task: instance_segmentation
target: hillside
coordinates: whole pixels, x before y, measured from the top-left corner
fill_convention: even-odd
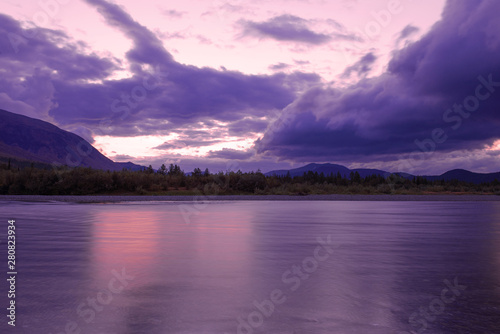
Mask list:
[[[322,174],[327,175],[340,173],[342,177],[349,177],[351,172],[358,172],[361,177],[371,176],[372,175],[389,176],[391,173],[382,170],[374,169],[350,169],[346,167],[341,165],[328,163],[322,164],[311,163],[302,167],[297,168],[288,170],[275,170],[265,173],[266,176],[285,176],[289,172],[291,177],[302,176],[304,172],[306,173],[310,171],[315,172],[319,174],[324,173]]]
[[[91,167],[96,169],[109,170],[120,170],[124,167],[132,169],[136,165],[129,163],[116,163],[102,154],[89,143],[78,135],[72,133],[61,129],[54,125],[47,122],[2,110],[0,108],[0,157],[6,158],[10,158],[23,161],[31,161],[55,165],[67,165],[71,167]]]
[[[376,169],[350,169],[342,165],[326,163],[324,164],[318,164],[312,163],[301,167],[288,170],[276,170],[265,173],[266,176],[285,176],[289,172],[291,177],[300,176],[310,171],[326,175],[341,173],[340,174],[344,177],[349,177],[351,172],[358,172],[362,178],[369,176],[376,175],[386,177],[394,173]],[[496,180],[500,180],[500,172],[494,173],[476,173],[461,169],[455,169],[439,175],[429,176],[420,176],[430,181],[437,181],[441,180],[448,181],[457,180],[477,184],[491,182]],[[410,174],[402,173],[396,173],[399,175],[407,179],[412,179],[416,176]]]

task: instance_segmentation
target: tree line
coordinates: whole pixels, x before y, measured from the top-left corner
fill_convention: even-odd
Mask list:
[[[231,171],[212,173],[207,169],[195,168],[191,173],[185,173],[176,163],[167,167],[163,165],[156,171],[151,166],[139,171],[122,170],[118,171],[107,171],[82,167],[72,168],[64,166],[58,167],[36,164],[13,164],[9,161],[0,164],[0,194],[25,195],[90,195],[103,194],[114,195],[226,195],[247,194],[268,195],[346,194],[417,194],[440,193],[459,193],[500,194],[500,182],[496,180],[488,183],[474,184],[455,180],[449,181],[438,180],[432,181],[419,177],[408,179],[393,173],[387,177],[376,175],[361,177],[358,172],[353,172],[349,175],[319,173],[310,171],[300,176],[285,175],[281,176],[266,176],[259,171],[253,172]]]

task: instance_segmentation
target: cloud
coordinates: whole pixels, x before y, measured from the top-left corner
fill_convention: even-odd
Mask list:
[[[127,155],[115,155],[114,157],[113,155],[113,160],[118,162],[122,161],[123,162],[127,162],[135,159],[134,158],[134,157]]]
[[[197,35],[196,37],[201,44],[212,45],[213,43],[210,39],[206,37],[201,35]]]
[[[107,2],[103,0],[84,0],[88,3],[96,7],[100,14],[104,16],[108,24],[118,29],[133,41],[134,45],[133,49],[126,54],[129,60],[147,64],[170,63],[173,61],[173,57],[165,49],[161,41],[157,38],[155,34],[142,25],[137,22],[118,5]]]
[[[0,39],[0,49],[4,53],[0,59],[1,68],[7,69],[0,79],[1,102],[5,109],[48,120],[66,129],[91,129],[95,135],[106,135],[127,136],[165,134],[177,128],[210,123],[215,121],[234,123],[249,116],[262,117],[282,109],[296,98],[300,91],[320,80],[318,75],[297,72],[289,74],[279,73],[272,75],[248,75],[235,71],[223,71],[186,65],[176,62],[155,34],[137,22],[119,6],[102,0],[86,0],[101,13],[109,24],[121,32],[134,43],[126,55],[129,67],[125,69],[119,61],[88,52],[86,46],[73,40],[62,32],[40,28],[35,38],[26,38],[30,31],[21,27],[20,23],[5,15],[0,15],[0,32],[2,36],[17,36],[12,45],[8,38]],[[121,79],[109,79],[115,70],[127,70],[131,73],[130,77]],[[244,129],[239,128],[235,131],[244,135]]]
[[[157,32],[158,35],[163,39],[186,39],[187,37],[183,32],[179,31],[175,32],[167,32],[169,33],[161,32]]]
[[[208,153],[208,157],[211,158],[215,158],[231,160],[246,160],[253,156],[255,152],[249,151],[244,151],[226,148],[221,149],[223,150],[215,151],[211,151]]]
[[[371,52],[366,54],[359,60],[359,61],[352,65],[346,68],[341,77],[345,78],[349,78],[354,71],[360,77],[364,76],[370,72],[372,68],[372,66],[378,58]]]
[[[274,64],[269,66],[269,69],[273,70],[278,71],[292,67],[288,64],[284,63],[279,62],[281,63]]]
[[[305,65],[310,64],[310,61],[304,60],[294,60],[294,62],[298,65]]]
[[[472,1],[473,0],[448,1],[444,10],[442,20],[434,25],[433,29],[420,40],[395,53],[390,62],[386,73],[374,78],[364,79],[346,88],[312,88],[284,109],[279,120],[270,126],[262,138],[255,143],[258,152],[286,159],[294,159],[298,161],[349,161],[353,162],[382,161],[386,162],[412,159],[418,151],[425,159],[432,157],[437,160],[450,152],[459,152],[466,161],[467,153],[482,149],[500,137],[498,130],[500,122],[500,48],[500,25],[495,14],[500,11],[500,3],[492,0]],[[465,105],[459,109],[453,106]]]
[[[267,128],[268,124],[268,120],[256,119],[251,119],[247,118],[233,122],[227,126],[228,134],[232,136],[242,136],[247,135],[253,133],[258,133],[262,132]]]
[[[420,30],[421,29],[412,25],[407,25],[399,34],[396,39],[395,44],[396,48],[400,48],[401,46],[400,47],[401,43],[404,46],[410,43],[411,41],[411,36],[417,34]]]
[[[10,96],[5,93],[1,92],[0,95],[0,109],[5,110],[16,110],[17,113],[33,118],[40,118],[41,114],[34,109],[34,107],[24,102],[20,101],[13,100]]]
[[[308,21],[299,17],[291,15],[280,15],[263,22],[246,21],[242,22],[244,29],[243,34],[245,35],[271,38],[280,41],[290,41],[318,45],[327,43],[332,40],[332,36],[326,34],[314,32],[308,28]]]
[[[183,12],[175,10],[165,10],[161,12],[166,16],[172,18],[182,18],[186,13],[187,12]]]
[[[154,149],[162,150],[179,149],[188,147],[193,148],[206,146],[210,146],[221,142],[221,140],[210,140],[206,141],[202,140],[190,140],[186,139],[184,140],[177,140],[169,142],[166,142],[158,146],[154,147]]]
[[[58,107],[56,81],[69,86],[91,80],[98,81],[105,78],[118,68],[116,60],[102,58],[94,54],[84,54],[86,45],[80,43],[76,43],[62,32],[39,28],[22,28],[19,22],[5,15],[0,14],[0,36],[5,37],[0,39],[0,49],[2,53],[0,60],[0,68],[4,69],[0,78],[0,92],[2,92],[2,102],[1,107],[11,111],[57,123],[60,121],[53,118],[50,111]]]
[[[328,24],[332,26],[337,30],[344,30],[345,28],[345,26],[336,20],[331,19],[327,19],[326,22]]]
[[[166,154],[161,156],[136,158],[132,162],[142,165],[147,166],[151,163],[154,168],[159,168],[163,164],[168,165],[172,163],[180,165],[185,172],[193,171],[194,168],[200,168],[203,170],[207,167],[211,173],[216,173],[220,171],[224,172],[230,170],[235,171],[239,170],[246,171],[255,171],[259,169],[265,172],[277,169],[286,169],[299,167],[299,165],[289,163],[270,158],[261,159],[258,157],[254,157],[243,160],[230,160],[223,158],[216,158],[196,157]]]
[[[363,79],[347,88],[323,88],[318,74],[298,72],[269,75],[248,75],[235,71],[224,71],[185,65],[176,61],[156,34],[137,22],[119,6],[100,0],[87,0],[113,26],[133,42],[127,55],[127,68],[118,60],[89,52],[88,47],[59,31],[39,28],[36,35],[12,18],[0,14],[0,68],[4,69],[0,78],[0,108],[41,118],[88,136],[105,130],[108,135],[128,136],[178,133],[182,137],[177,141],[165,144],[164,149],[188,143],[196,147],[229,136],[253,136],[264,131],[264,136],[256,142],[256,150],[267,157],[266,164],[276,158],[285,161],[348,161],[362,164],[376,161],[388,165],[402,160],[421,146],[433,150],[437,160],[461,162],[477,157],[490,164],[496,157],[479,155],[483,147],[498,139],[500,87],[495,86],[500,80],[500,24],[494,15],[500,8],[500,3],[490,0],[474,1],[470,0],[450,1],[445,8],[442,20],[419,40],[394,53],[385,73],[377,77],[363,78],[375,60],[369,53],[345,70],[346,75],[355,73]],[[319,46],[339,38],[335,33],[355,37],[333,22],[328,33],[313,30],[317,22],[283,14],[263,22],[244,21],[244,27],[250,35]],[[454,104],[471,103],[481,83],[480,93],[489,95],[475,112],[455,111]],[[225,150],[210,152],[210,159],[240,158],[257,159],[253,152]],[[443,129],[448,139],[441,143],[429,142],[434,129]],[[110,80],[115,70],[129,70],[130,77]],[[399,35],[408,37],[415,32],[415,28],[409,25]],[[478,77],[495,82],[486,88]],[[276,122],[269,123],[277,114],[281,115]],[[309,64],[304,60],[299,60],[296,65]]]
[[[88,128],[83,126],[76,125],[68,128],[67,127],[67,131],[69,131],[81,137],[91,144],[93,144],[95,141],[93,137],[93,132],[89,129]]]
[[[407,25],[400,33],[398,37],[398,41],[405,39],[412,35],[416,33],[420,30],[419,28],[411,25]]]
[[[163,46],[160,40],[146,28],[135,21],[118,6],[99,0],[87,0],[101,12],[109,23],[117,28],[134,41],[134,46],[126,55],[131,64],[134,77],[117,81],[108,81],[99,86],[76,87],[70,92],[71,87],[58,87],[61,93],[58,110],[52,112],[61,113],[76,100],[81,101],[83,96],[92,97],[73,109],[76,114],[79,109],[112,116],[114,127],[111,134],[132,135],[139,133],[157,133],[173,127],[211,119],[223,121],[235,121],[248,115],[263,116],[271,110],[280,109],[287,105],[297,96],[293,89],[298,83],[294,82],[312,79],[296,75],[290,76],[278,74],[272,76],[262,75],[247,75],[233,71],[219,71],[208,68],[200,68],[177,63]],[[142,69],[145,64],[161,68],[166,74],[159,78],[157,88],[147,92],[147,97],[134,107],[130,107],[125,121],[123,121],[110,112],[110,105],[124,95],[130,95],[135,87],[141,87],[150,74]],[[168,126],[163,122],[152,122],[149,127],[143,120],[156,120],[168,121]],[[72,96],[72,101],[65,101],[65,96]],[[122,102],[119,107],[126,108]],[[73,99],[75,94],[79,99]],[[102,107],[97,107],[98,102]],[[107,106],[104,111],[102,106]]]
[[[0,60],[2,68],[8,69],[9,73],[16,74],[18,78],[31,74],[36,68],[38,78],[50,75],[59,79],[68,81],[83,80],[97,80],[107,76],[117,68],[115,60],[104,59],[94,54],[84,54],[81,49],[87,46],[75,42],[63,32],[39,28],[22,28],[19,22],[6,15],[0,14],[0,35],[4,38],[0,38],[0,49],[2,53]],[[49,67],[52,73],[46,72]]]

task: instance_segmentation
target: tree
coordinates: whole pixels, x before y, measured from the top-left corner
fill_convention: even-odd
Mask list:
[[[165,164],[162,164],[159,170],[158,169],[158,173],[162,175],[166,175],[167,172]]]
[[[176,175],[184,175],[183,171],[181,170],[180,166],[172,164],[170,164],[168,174],[173,176]]]
[[[361,184],[361,179],[360,175],[358,171],[355,172],[351,171],[350,174],[350,178],[349,176],[351,183]]]
[[[357,184],[361,183],[361,177],[358,171],[357,170],[354,174],[354,180],[353,178],[354,183],[359,183]]]
[[[202,176],[202,172],[200,168],[194,168],[192,175],[196,177],[200,177]]]

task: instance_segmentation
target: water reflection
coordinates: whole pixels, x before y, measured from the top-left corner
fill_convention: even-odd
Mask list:
[[[187,225],[177,203],[69,204],[30,204],[14,202],[5,207],[5,214],[19,221],[19,311],[23,333],[62,332],[68,321],[75,322],[82,333],[239,333],[265,333],[398,333],[413,331],[421,333],[497,332],[500,325],[498,310],[500,306],[500,205],[495,202],[468,203],[438,202],[210,202]],[[437,317],[428,317],[424,331],[419,312],[440,296],[445,280],[453,281],[455,277],[468,288]],[[308,273],[304,266],[312,260],[320,237],[324,241],[329,235],[332,241],[333,253]],[[273,304],[269,317],[257,305],[268,305],[275,290],[281,291],[285,302]],[[115,290],[123,270],[128,276],[122,291]],[[91,322],[89,300],[98,303]]]

